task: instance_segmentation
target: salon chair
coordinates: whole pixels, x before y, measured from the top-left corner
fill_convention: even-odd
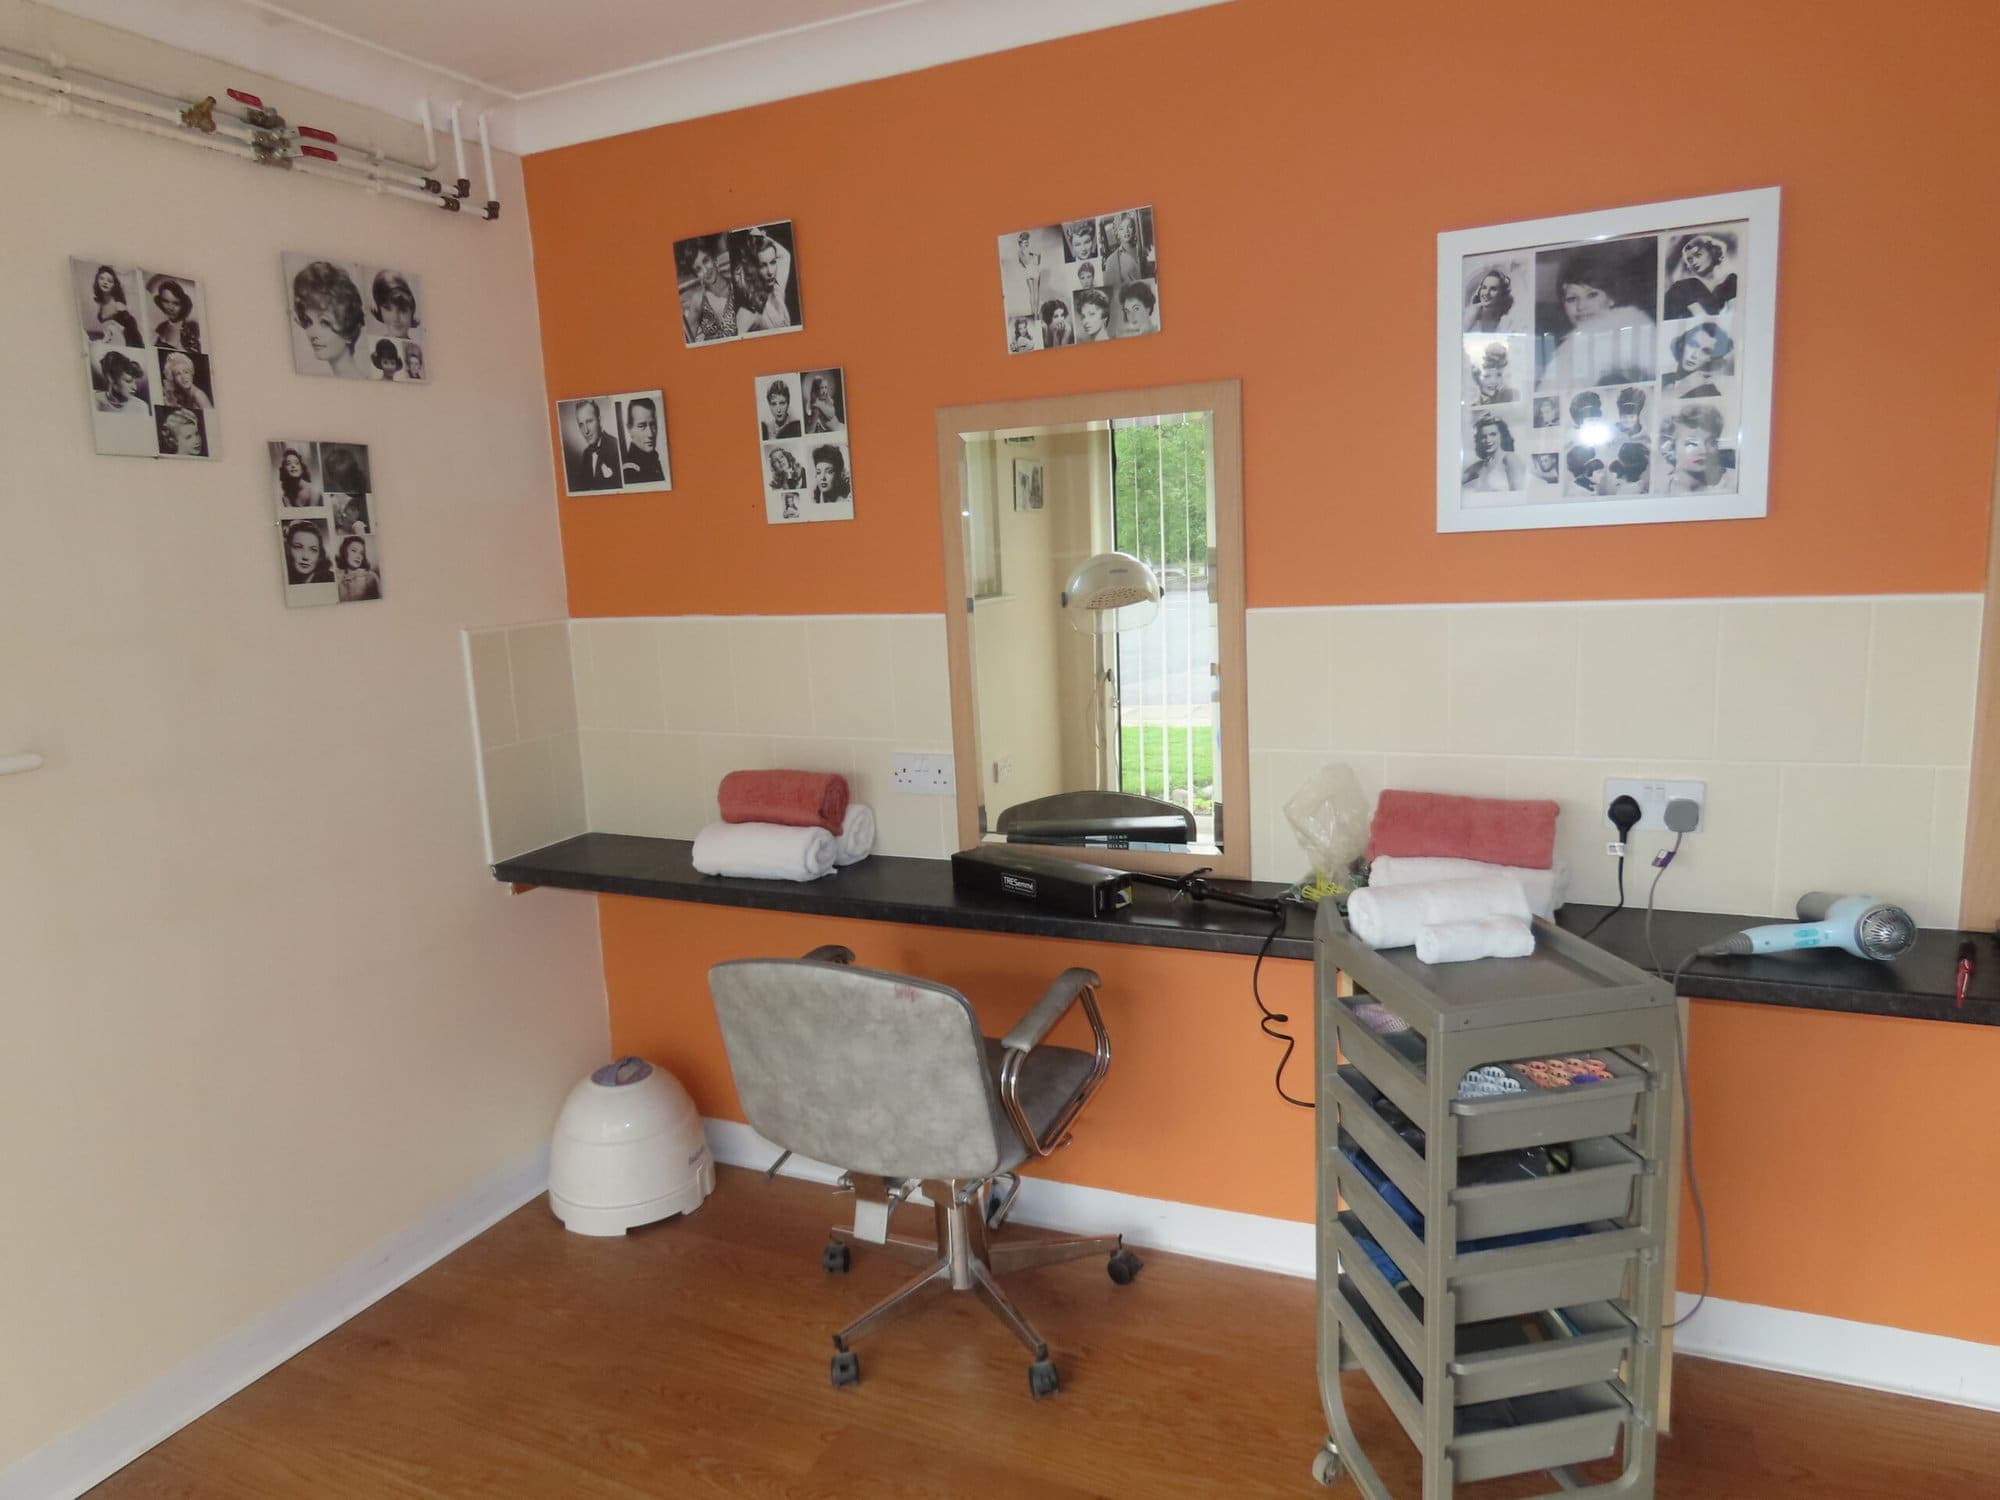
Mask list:
[[[1116,1235],[990,1241],[1018,1194],[1017,1166],[1058,1150],[1108,1070],[1110,1047],[1095,998],[1097,974],[1071,967],[1002,1039],[984,1037],[967,999],[943,984],[855,967],[851,949],[826,945],[798,959],[747,959],[716,964],[708,978],[738,1092],[749,1124],[784,1150],[839,1167],[856,1194],[856,1228],[835,1228],[821,1261],[827,1271],[844,1274],[856,1243],[920,1267],[920,1275],[833,1335],[832,1384],[858,1384],[861,1369],[851,1343],[914,1307],[924,1295],[939,1288],[974,1292],[1030,1350],[1030,1392],[1037,1398],[1059,1391],[1059,1377],[1046,1343],[995,1282],[1006,1271],[1101,1255],[1115,1284],[1129,1285],[1141,1264]],[[888,1234],[888,1219],[920,1185],[934,1206],[934,1241]],[[1058,1019],[1080,1004],[1095,1038],[1092,1052],[1045,1043]],[[999,1181],[1013,1184],[1003,1202],[992,1197]]]
[[[1170,801],[1122,791],[1082,790],[1055,793],[1009,806],[998,814],[994,829],[1009,842],[1085,843],[1103,847],[1123,847],[1139,843],[1186,845],[1196,836],[1196,821],[1192,812]]]

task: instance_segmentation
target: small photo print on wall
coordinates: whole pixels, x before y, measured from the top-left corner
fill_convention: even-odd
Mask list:
[[[204,341],[207,312],[201,284],[190,277],[84,258],[71,258],[70,273],[91,406],[94,447],[99,454],[164,458],[206,458],[214,456],[216,433],[216,391],[209,353]]]
[[[659,390],[626,392],[557,401],[557,421],[562,445],[566,493],[571,497],[671,491],[672,485],[663,396]]]
[[[848,444],[847,391],[842,367],[756,376],[754,382],[761,467],[768,523],[775,524],[853,519],[853,496]]]
[[[1157,333],[1161,330],[1160,298],[1151,206],[1118,211],[1000,235],[998,242],[1006,348],[1013,354]]]
[[[402,270],[299,253],[284,253],[282,260],[295,370],[298,374],[419,385],[429,381],[425,311],[420,277]]]
[[[339,441],[287,439],[267,443],[271,498],[281,549],[280,564],[286,605],[296,607],[375,600],[383,598],[381,548],[372,489],[372,467],[367,445]]]
[[[803,318],[792,221],[773,222],[678,240],[673,246],[685,344],[690,347],[802,330]]]
[[[1016,458],[1013,462],[1014,478],[1014,510],[1019,511],[1040,511],[1044,509],[1044,466],[1042,461]]]

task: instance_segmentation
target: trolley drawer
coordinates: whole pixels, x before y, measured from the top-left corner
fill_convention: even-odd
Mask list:
[[[1478,1099],[1454,1099],[1449,1110],[1459,1120],[1459,1151],[1470,1155],[1593,1137],[1630,1134],[1635,1122],[1638,1104],[1650,1081],[1645,1071],[1619,1054],[1606,1050],[1589,1054],[1603,1059],[1614,1079],[1548,1090],[1528,1084],[1520,1094]]]
[[[1612,1302],[1595,1302],[1525,1317],[1461,1326],[1457,1333],[1457,1355],[1450,1361],[1456,1403],[1463,1405],[1615,1381],[1633,1344],[1634,1328],[1629,1318]]]
[[[1574,1142],[1572,1170],[1531,1179],[1457,1187],[1451,1195],[1457,1214],[1460,1240],[1476,1240],[1548,1229],[1599,1220],[1625,1218],[1630,1211],[1632,1186],[1643,1166],[1642,1158],[1615,1138],[1604,1137]]]
[[[1457,1255],[1449,1275],[1457,1295],[1457,1318],[1464,1323],[1620,1298],[1637,1255],[1653,1245],[1653,1235],[1645,1229],[1607,1223],[1588,1226],[1588,1232],[1573,1238]]]
[[[1456,1480],[1465,1483],[1604,1459],[1613,1453],[1630,1407],[1621,1394],[1610,1385],[1596,1385],[1545,1394],[1522,1396],[1484,1406],[1458,1408],[1457,1434],[1449,1445]]]
[[[1425,1116],[1426,1090],[1425,1056],[1426,1044],[1415,1030],[1385,1037],[1372,1031],[1354,1014],[1355,1003],[1370,1003],[1370,997],[1364,996],[1336,1001],[1333,1019],[1339,1052],[1359,1068],[1369,1081],[1410,1118],[1421,1121]]]

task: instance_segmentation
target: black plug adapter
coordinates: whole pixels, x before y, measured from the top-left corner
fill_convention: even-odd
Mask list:
[[[1637,800],[1628,794],[1622,794],[1612,800],[1607,810],[1607,816],[1617,830],[1619,843],[1623,844],[1629,841],[1631,829],[1641,820],[1642,812]]]

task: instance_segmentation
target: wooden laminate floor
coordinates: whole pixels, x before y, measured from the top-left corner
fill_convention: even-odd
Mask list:
[[[970,1295],[946,1296],[859,1344],[864,1383],[838,1392],[828,1386],[829,1333],[906,1278],[905,1267],[861,1252],[844,1279],[819,1270],[819,1247],[848,1202],[812,1185],[728,1169],[700,1212],[611,1241],[569,1235],[537,1200],[121,1471],[91,1493],[100,1499],[256,1497],[900,1497],[1355,1496],[1351,1483],[1322,1491],[1308,1475],[1324,1427],[1315,1381],[1312,1283],[1152,1252],[1135,1286],[1115,1288],[1095,1261],[1015,1274],[1006,1284],[1052,1344],[1065,1387],[1054,1401],[1029,1400],[1023,1349]],[[1989,1500],[2000,1495],[2000,1416],[1685,1358],[1678,1363],[1674,1435],[1662,1442],[1661,1500]],[[1385,1408],[1348,1375],[1364,1438],[1399,1494],[1414,1494],[1413,1452]],[[1542,1477],[1461,1487],[1461,1495],[1498,1500],[1541,1492]]]

